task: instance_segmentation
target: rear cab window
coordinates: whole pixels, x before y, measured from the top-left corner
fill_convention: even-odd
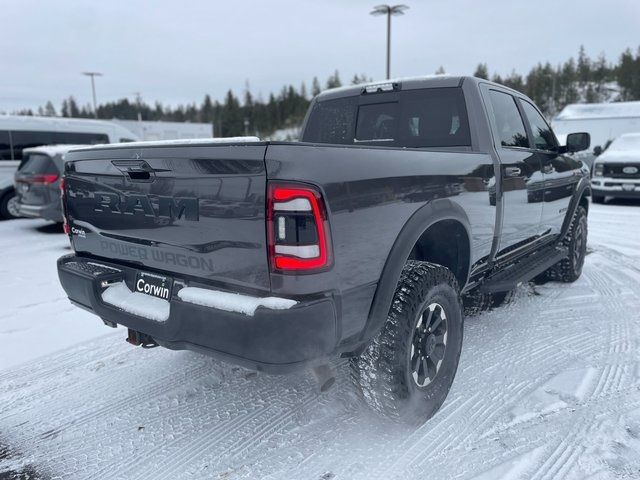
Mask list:
[[[302,138],[303,142],[341,144],[345,145],[358,144],[413,148],[464,147],[471,146],[471,142],[468,118],[463,91],[458,86],[444,88],[430,88],[402,91],[385,94],[366,94],[357,96],[319,101],[313,107]]]

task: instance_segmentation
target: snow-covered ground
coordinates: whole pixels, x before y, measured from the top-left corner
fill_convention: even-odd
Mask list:
[[[553,283],[542,286],[522,286],[508,306],[467,319],[460,367],[452,391],[440,413],[416,431],[382,420],[368,410],[351,384],[345,364],[340,364],[337,385],[326,394],[316,394],[312,377],[305,373],[279,377],[258,375],[194,353],[134,348],[124,342],[125,330],[108,330],[97,318],[70,306],[56,280],[55,259],[68,251],[65,237],[38,221],[0,221],[0,478],[11,478],[8,470],[42,478],[99,479],[168,479],[191,478],[238,479],[418,479],[520,479],[640,478],[640,202],[618,202],[591,206],[589,253],[582,278],[573,285]]]

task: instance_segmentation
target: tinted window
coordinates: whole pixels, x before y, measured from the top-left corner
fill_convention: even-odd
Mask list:
[[[399,124],[398,138],[401,146],[424,147],[471,146],[469,126],[464,96],[461,88],[438,88],[431,89],[408,91],[402,97],[402,114]]]
[[[364,143],[404,147],[432,147],[467,146],[471,145],[467,114],[463,93],[460,88],[434,88],[428,89],[402,91],[392,95],[393,101],[383,101],[389,95],[352,97],[318,102],[314,105],[302,141],[312,142],[345,144]],[[379,98],[381,103],[359,104]]]
[[[84,133],[64,132],[54,132],[54,142],[57,144],[93,144],[108,143],[109,141],[107,134]]]
[[[12,160],[12,156],[10,140],[9,133],[8,131],[0,131],[0,161],[5,160]]]
[[[48,155],[37,153],[32,153],[25,156],[19,170],[23,174],[57,174],[59,173],[52,160]]]
[[[511,95],[493,90],[489,92],[494,115],[498,138],[502,146],[511,147],[521,147],[528,148],[529,144],[525,128],[514,98]]]
[[[397,138],[396,125],[398,113],[398,102],[384,103],[379,104],[363,105],[359,107],[357,120],[355,141],[393,141]]]
[[[54,143],[54,136],[53,132],[16,131],[11,131],[14,157],[15,160],[22,160],[22,150],[25,148],[34,147],[44,145],[49,145]]]
[[[90,144],[109,143],[109,139],[106,134],[90,133],[60,132],[26,131],[12,131],[11,134],[13,146],[13,153],[16,160],[22,160],[22,150],[26,148],[45,145],[60,144]]]
[[[536,149],[547,150],[556,150],[557,146],[556,141],[550,127],[545,120],[533,105],[526,101],[522,101],[522,104],[525,115],[530,125],[533,137],[533,142]]]
[[[348,97],[332,100],[315,102],[310,114],[303,137],[303,141],[307,142],[337,144],[352,144],[355,131],[355,120],[357,109],[357,97]]]

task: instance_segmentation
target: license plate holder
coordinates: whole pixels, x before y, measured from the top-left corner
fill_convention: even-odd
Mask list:
[[[173,283],[173,279],[169,277],[157,274],[142,272],[138,272],[136,275],[136,279],[134,287],[136,292],[162,299],[168,301],[171,299]]]
[[[622,184],[622,189],[626,191],[631,191],[635,190],[635,185],[633,184]]]

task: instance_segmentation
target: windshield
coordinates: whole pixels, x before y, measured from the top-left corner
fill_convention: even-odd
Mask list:
[[[614,140],[607,150],[611,152],[640,151],[640,134],[634,134],[632,135],[624,135]]]

